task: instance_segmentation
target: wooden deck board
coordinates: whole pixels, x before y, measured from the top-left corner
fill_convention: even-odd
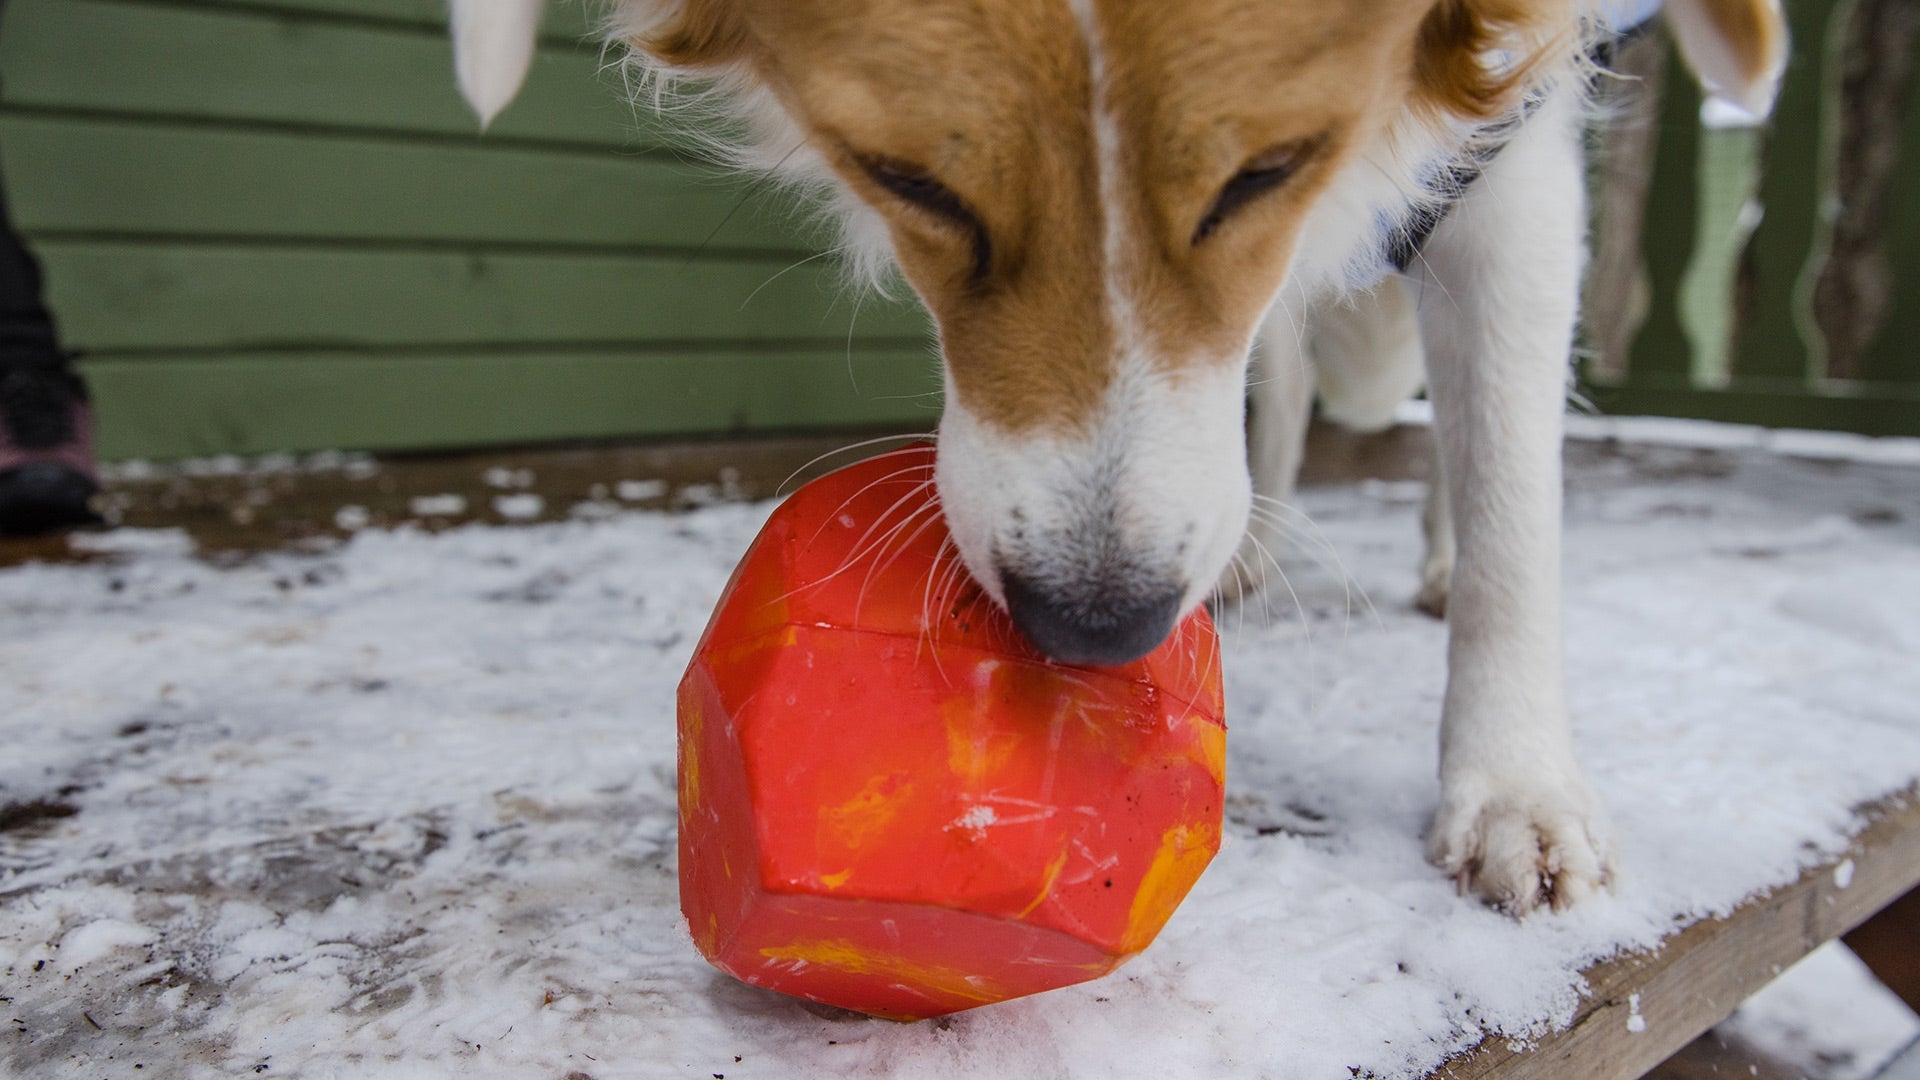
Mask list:
[[[830,453],[860,440],[860,433],[841,433],[631,445],[530,448],[388,457],[361,467],[216,473],[161,469],[149,477],[121,473],[108,485],[118,520],[127,525],[185,527],[202,553],[215,558],[329,542],[345,533],[336,511],[353,505],[369,525],[441,529],[473,521],[503,521],[492,500],[518,491],[542,495],[541,520],[559,520],[587,505],[669,508],[697,505],[715,497],[760,498],[851,459]],[[1744,999],[1815,948],[1848,932],[1920,885],[1920,791],[1910,791],[1862,809],[1865,825],[1844,857],[1806,872],[1797,881],[1749,901],[1726,918],[1702,921],[1677,931],[1658,951],[1617,957],[1586,972],[1591,990],[1569,1028],[1521,1049],[1497,1041],[1459,1057],[1430,1075],[1437,1080],[1628,1080],[1663,1065],[1662,1080],[1703,1077],[1749,1050],[1696,1044],[1682,1060],[1668,1060],[1730,1014]],[[1782,497],[1811,498],[1808,476],[1819,475],[1823,497],[1838,486],[1831,466],[1801,463],[1808,475],[1736,472],[1727,454],[1574,442],[1568,445],[1573,483],[1652,483],[1676,475],[1725,475],[1725,483]],[[1322,427],[1314,432],[1307,483],[1349,482],[1367,476],[1403,478],[1422,475],[1427,454],[1425,429],[1404,427],[1376,437],[1356,437]],[[56,540],[0,542],[0,566],[26,561],[88,558]],[[458,514],[421,513],[415,497],[458,494],[467,509]],[[1780,468],[1794,468],[1790,459],[1769,459]]]
[[[1653,954],[1631,954],[1600,964],[1587,972],[1591,990],[1570,1027],[1523,1049],[1496,1042],[1464,1055],[1431,1074],[1437,1080],[1628,1080],[1642,1076],[1728,1015],[1749,996],[1814,949],[1859,925],[1920,883],[1920,792],[1910,791],[1862,809],[1867,824],[1842,860],[1807,871],[1794,883],[1747,902],[1728,917],[1698,922],[1674,934]]]

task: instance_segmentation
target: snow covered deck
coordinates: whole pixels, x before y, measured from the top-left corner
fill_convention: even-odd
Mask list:
[[[359,532],[348,542],[203,558],[187,533],[128,529],[78,540],[68,562],[0,571],[0,1075],[399,1077],[1222,1077],[1634,1077],[1724,1015],[1765,978],[1920,880],[1920,476],[1913,444],[1822,442],[1785,457],[1735,439],[1716,446],[1583,442],[1570,451],[1568,556],[1570,688],[1581,750],[1614,815],[1624,866],[1616,894],[1571,914],[1515,922],[1459,897],[1420,857],[1419,833],[1431,808],[1443,627],[1406,609],[1416,581],[1418,487],[1398,480],[1316,488],[1270,612],[1227,616],[1231,803],[1223,852],[1155,946],[1107,981],[904,1027],[812,1007],[735,984],[700,962],[678,920],[675,894],[672,687],[726,575],[765,507],[722,503],[675,515],[630,508],[674,495],[640,468],[563,499],[540,476],[501,472],[408,492],[351,460],[335,471],[368,497],[330,510],[336,531],[387,518],[378,498],[428,521],[570,517],[526,526]],[[254,528],[273,517],[274,476],[248,475],[218,520]],[[1697,443],[1722,433],[1681,425],[1656,436]]]

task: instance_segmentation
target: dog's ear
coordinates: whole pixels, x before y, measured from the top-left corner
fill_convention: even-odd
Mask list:
[[[517,95],[532,62],[545,0],[451,0],[449,12],[457,79],[462,94],[479,119],[483,128]]]
[[[1571,47],[1576,28],[1576,5],[1538,0],[1437,0],[1422,22],[1416,43],[1415,88],[1418,103],[1437,113],[1472,120],[1493,120],[1515,106],[1524,87],[1553,50]]]
[[[1670,0],[1664,5],[1668,22],[1688,63],[1708,89],[1759,116],[1769,113],[1786,60],[1787,34],[1778,0]]]
[[[670,67],[695,71],[717,69],[744,58],[749,38],[745,23],[732,0],[679,0],[673,3],[641,4],[641,8],[654,7],[652,12],[637,12],[638,17],[622,30],[629,44],[651,55]]]

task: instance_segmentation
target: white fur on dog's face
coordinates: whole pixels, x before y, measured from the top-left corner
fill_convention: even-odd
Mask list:
[[[1146,238],[1130,234],[1124,141],[1110,105],[1103,32],[1090,0],[1075,0],[1073,11],[1086,49],[1093,99],[1089,115],[1099,198],[1099,281],[1109,377],[1091,412],[1064,429],[1009,430],[973,410],[949,369],[936,477],[949,528],[963,560],[986,591],[1013,613],[1036,643],[1062,659],[1112,663],[1159,644],[1179,617],[1203,600],[1245,531],[1251,498],[1243,435],[1246,341],[1213,356],[1202,343],[1170,343],[1195,354],[1174,356],[1141,325],[1143,306],[1126,269],[1151,258],[1140,250]]]
[[[1476,8],[1559,7],[1551,0],[1364,0],[1322,4],[1197,0],[681,0],[677,24],[641,35],[644,48],[686,67],[726,67],[793,127],[799,160],[833,176],[862,203],[854,218],[879,222],[899,266],[938,322],[947,376],[937,483],[949,525],[966,566],[1044,651],[1064,660],[1112,664],[1146,653],[1210,590],[1243,535],[1250,499],[1243,433],[1243,390],[1249,341],[1290,266],[1317,203],[1343,207],[1342,218],[1374,213],[1375,197],[1324,197],[1353,164],[1374,167],[1381,147],[1423,110],[1439,115],[1451,76],[1484,77],[1484,65],[1452,63],[1459,49],[1484,47]],[[1373,234],[1379,222],[1365,219],[1349,233]],[[1410,185],[1402,164],[1386,189]]]
[[[1242,428],[1244,364],[1233,359],[1170,376],[1137,358],[1123,365],[1091,430],[1065,437],[1043,432],[1013,438],[968,410],[949,377],[935,476],[951,534],[962,558],[988,594],[1009,607],[1008,575],[1047,595],[1098,633],[1077,642],[1060,639],[1061,631],[1022,626],[1045,649],[1066,659],[1098,662],[1158,644],[1167,629],[1159,624],[1185,613],[1203,600],[1244,533],[1251,498]],[[1130,624],[1103,626],[1116,618]]]

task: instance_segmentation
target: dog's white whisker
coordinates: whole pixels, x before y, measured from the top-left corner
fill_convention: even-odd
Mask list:
[[[874,536],[875,532],[908,501],[919,496],[920,491],[915,491],[894,504],[875,521],[855,544],[845,564],[834,572],[835,575],[862,562],[868,562],[867,582],[881,568],[880,558],[894,539],[923,516],[929,522],[938,520],[938,508],[929,502],[909,509],[898,519]]]
[[[1346,593],[1347,618],[1351,620],[1354,594],[1358,593],[1361,602],[1378,629],[1384,626],[1379,612],[1364,584],[1351,573],[1341,556],[1338,547],[1304,509],[1272,497],[1255,495],[1256,503],[1249,513],[1265,522],[1284,538],[1308,541],[1310,554],[1322,569],[1334,572],[1339,578]],[[1304,534],[1295,531],[1295,522],[1308,531]],[[1280,514],[1292,514],[1291,520]]]
[[[935,436],[929,433],[880,436],[845,445],[822,453],[792,471],[776,489],[775,496],[784,494],[788,486],[799,476],[821,463],[833,457],[869,447],[902,440],[925,441],[934,441]],[[919,452],[916,448],[908,447],[871,456],[868,460],[880,460]]]
[[[1313,632],[1310,618],[1302,600],[1284,570],[1257,537],[1249,537],[1251,541],[1266,563],[1271,564],[1275,574],[1286,589],[1294,604],[1302,627],[1306,647],[1311,651],[1313,644]]]
[[[930,469],[916,465],[893,471],[871,481],[842,501],[832,512],[827,515],[809,539],[809,545],[831,524],[837,521],[844,513],[846,508],[868,492],[881,485],[901,481],[917,473],[928,473],[927,478],[918,482],[905,494],[871,523],[867,531],[852,547],[857,548],[877,528],[881,526],[889,515],[928,487],[934,484]]]
[[[1311,543],[1307,550],[1321,569],[1331,571],[1339,578],[1345,593],[1345,617],[1349,625],[1343,628],[1343,633],[1349,632],[1355,593],[1377,629],[1384,629],[1384,621],[1364,584],[1352,574],[1341,557],[1337,546],[1304,510],[1276,499],[1267,499],[1264,505],[1255,507],[1253,511],[1284,537],[1297,540],[1304,539]],[[1276,515],[1275,510],[1291,513],[1309,532],[1304,536],[1293,531],[1293,523]]]
[[[940,630],[946,621],[939,609],[946,597],[945,583],[950,575],[950,564],[957,562],[957,550],[949,534],[943,538],[926,575],[922,593],[920,627],[916,644],[930,649],[938,666],[939,652],[938,647]],[[942,669],[943,682],[945,677]]]
[[[834,253],[828,250],[811,255],[792,263],[767,278],[742,301],[737,311],[742,311],[763,291],[783,276],[800,267],[824,258],[831,257]]]
[[[860,393],[853,361],[855,332],[861,304],[865,293],[855,292],[851,301],[851,312],[849,316],[845,347],[845,361],[849,382],[856,397]]]
[[[800,585],[776,597],[773,602],[782,602],[809,590],[821,587],[858,565],[862,560],[878,548],[868,544],[868,540],[897,510],[931,485],[933,481],[929,480],[920,483],[876,518],[858,540],[850,547],[849,552],[834,570],[815,579]],[[899,522],[887,528],[875,545],[884,544],[887,538],[894,535],[916,517],[937,507],[937,502],[929,501],[925,506],[915,509]],[[810,545],[826,527],[824,522],[808,541]],[[842,509],[859,496],[855,495],[842,502]],[[877,481],[865,486],[862,490],[868,490],[882,481]]]
[[[893,553],[882,560],[878,559],[871,565],[856,597],[855,608],[855,618],[857,622],[861,607],[875,577],[893,565],[927,529],[941,524],[941,518],[937,506],[930,503],[913,513],[895,529],[892,535],[896,535],[917,517],[924,517],[921,523],[895,545]]]
[[[1236,550],[1234,561],[1236,575],[1247,583],[1243,588],[1243,596],[1240,606],[1241,631],[1244,631],[1248,601],[1254,601],[1258,604],[1262,630],[1272,626],[1272,605],[1267,587],[1269,583],[1265,565],[1250,566],[1244,556]],[[1257,585],[1253,584],[1257,576]]]

